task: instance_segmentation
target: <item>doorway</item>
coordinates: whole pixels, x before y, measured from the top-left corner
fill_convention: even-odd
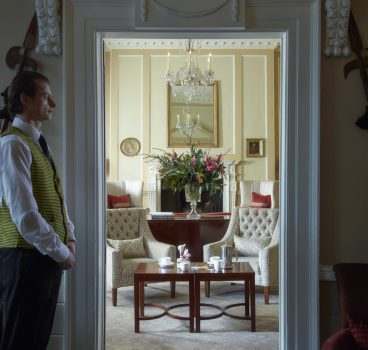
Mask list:
[[[255,38],[240,39],[224,34],[222,38],[207,38],[199,37],[195,42],[196,48],[193,60],[198,61],[205,70],[207,63],[207,58],[211,53],[211,63],[215,73],[214,78],[218,87],[216,111],[216,133],[219,137],[218,146],[211,149],[211,154],[227,153],[228,161],[234,161],[238,164],[236,178],[241,179],[254,179],[277,180],[279,140],[278,131],[279,114],[277,107],[279,103],[279,54],[281,39],[253,37]],[[133,137],[140,145],[143,154],[150,154],[157,149],[169,151],[167,136],[169,131],[167,98],[168,93],[164,75],[168,66],[177,68],[186,63],[184,45],[186,39],[134,38],[117,37],[104,39],[104,52],[105,112],[105,151],[108,168],[107,180],[140,180],[146,184],[150,177],[148,168],[141,154],[128,155],[116,146]],[[246,139],[260,136],[265,144],[265,157],[247,158]],[[143,202],[152,212],[149,190],[151,186],[145,186]],[[240,205],[239,185],[234,194],[236,201],[231,205]],[[176,147],[178,154],[185,150]],[[269,331],[276,332],[273,324]],[[106,337],[111,341],[111,331]],[[118,300],[124,293],[120,290]],[[161,211],[165,206],[161,201]],[[257,100],[253,99],[256,90]],[[119,304],[128,299],[122,298]],[[201,121],[205,127],[207,121]],[[106,305],[110,311],[116,311]],[[107,294],[112,292],[107,288]]]
[[[281,270],[284,277],[280,290],[281,299],[280,332],[280,347],[284,349],[313,349],[319,347],[318,330],[318,233],[319,209],[318,193],[319,153],[319,87],[318,83],[319,67],[319,5],[317,0],[286,2],[267,0],[260,6],[254,1],[247,2],[246,10],[249,15],[249,30],[260,32],[271,28],[274,36],[282,39],[285,50],[281,53],[283,65],[282,69],[281,110],[285,118],[281,123],[281,160],[280,168],[281,178],[281,207],[283,211],[281,222],[285,235],[281,244],[281,255],[288,256],[288,260],[281,263]],[[108,31],[125,32],[127,37],[137,36],[131,18],[134,14],[134,2],[115,2],[114,6],[107,6],[104,1],[85,2],[77,1],[69,4],[73,25],[68,27],[74,40],[72,53],[69,47],[65,48],[71,55],[64,55],[66,62],[66,97],[68,116],[66,123],[66,151],[70,156],[66,173],[68,180],[66,188],[73,204],[71,208],[78,237],[79,257],[68,297],[75,301],[75,308],[68,311],[76,326],[70,325],[70,337],[67,341],[71,348],[103,349],[104,307],[102,299],[104,294],[104,213],[105,201],[103,151],[104,138],[102,122],[103,104],[99,88],[102,84],[102,38],[114,37],[114,33]],[[246,36],[247,31],[236,35]]]

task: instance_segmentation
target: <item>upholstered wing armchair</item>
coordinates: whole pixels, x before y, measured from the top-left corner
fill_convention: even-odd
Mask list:
[[[269,298],[270,286],[278,286],[279,266],[279,209],[274,209],[235,207],[232,211],[230,222],[227,231],[222,239],[217,242],[208,244],[203,247],[204,260],[208,261],[210,257],[216,255],[221,256],[221,246],[227,241],[235,246],[239,262],[249,262],[255,272],[255,284],[264,287],[264,298],[265,304],[269,304]]]
[[[333,266],[335,274],[339,299],[340,330],[325,341],[320,350],[349,350],[368,349],[368,264],[364,263],[340,263]]]
[[[250,207],[251,205],[252,192],[258,193],[264,196],[269,194],[271,197],[271,208],[279,208],[279,181],[254,180],[241,180],[239,184],[240,184],[240,188],[241,202],[240,206],[245,207]]]
[[[117,303],[117,288],[125,286],[129,286],[134,284],[134,273],[140,262],[151,262],[158,261],[159,257],[170,256],[173,262],[176,261],[176,247],[172,245],[159,242],[154,237],[149,227],[146,216],[146,209],[142,208],[128,208],[119,210],[113,209],[106,209],[106,277],[107,283],[112,289],[112,302],[115,307]],[[171,291],[172,297],[175,292],[175,285],[171,284]]]

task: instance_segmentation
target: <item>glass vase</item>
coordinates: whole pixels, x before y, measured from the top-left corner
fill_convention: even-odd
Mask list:
[[[197,185],[193,184],[188,184],[186,185],[185,186],[185,193],[186,201],[191,203],[190,204],[191,209],[187,217],[187,219],[200,219],[200,215],[196,212],[197,202],[200,202],[201,198],[201,187]]]

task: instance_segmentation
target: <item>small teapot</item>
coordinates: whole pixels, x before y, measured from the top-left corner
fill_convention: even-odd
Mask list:
[[[233,252],[235,252],[236,259],[234,260],[237,261],[238,259],[238,257],[236,251],[232,245],[227,241],[225,241],[225,244],[221,246],[221,258],[223,261],[223,268],[225,269],[232,268],[233,261]]]

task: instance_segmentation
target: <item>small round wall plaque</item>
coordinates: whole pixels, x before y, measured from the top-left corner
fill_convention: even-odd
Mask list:
[[[126,156],[132,157],[138,154],[140,150],[140,143],[138,139],[134,138],[126,138],[121,142],[120,147],[121,152]]]

